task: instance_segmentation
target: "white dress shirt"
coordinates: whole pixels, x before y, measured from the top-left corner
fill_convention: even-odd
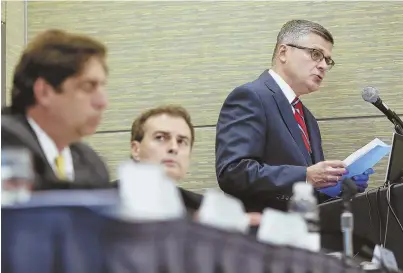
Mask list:
[[[43,129],[31,118],[27,116],[27,119],[30,125],[38,139],[40,145],[49,163],[56,175],[57,175],[56,159],[59,155],[59,152],[57,148],[55,143]],[[67,147],[62,150],[60,154],[64,160],[64,168],[67,180],[74,180],[74,170],[72,157],[71,152],[69,147]]]
[[[293,106],[292,105],[293,100],[296,98],[296,94],[295,93],[292,89],[282,78],[282,77],[272,70],[270,68],[269,73],[273,78],[284,94],[289,102],[292,109],[293,113],[295,113],[295,110]]]

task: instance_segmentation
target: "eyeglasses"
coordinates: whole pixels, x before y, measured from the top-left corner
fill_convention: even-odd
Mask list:
[[[325,60],[325,61],[328,66],[327,70],[330,70],[335,64],[335,62],[329,57],[325,57],[322,51],[321,51],[317,49],[300,46],[291,44],[285,44],[288,46],[296,48],[310,52],[312,60],[317,62],[321,62],[324,58]]]

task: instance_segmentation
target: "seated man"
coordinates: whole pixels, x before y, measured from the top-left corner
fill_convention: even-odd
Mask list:
[[[175,181],[181,181],[187,173],[190,162],[191,153],[195,138],[194,128],[191,122],[190,116],[184,108],[177,106],[163,106],[151,109],[143,113],[133,122],[131,132],[131,156],[136,161],[163,165],[168,176]],[[191,211],[196,211],[200,206],[202,199],[202,195],[183,189],[179,187],[186,207]],[[258,225],[260,220],[260,214],[256,213],[249,214],[251,225]]]
[[[43,189],[47,181],[73,181],[72,185],[83,184],[101,187],[109,185],[109,176],[105,165],[101,159],[90,147],[79,141],[85,136],[93,134],[96,130],[101,120],[103,112],[107,106],[107,99],[105,86],[107,77],[106,55],[108,51],[103,44],[89,37],[65,32],[58,30],[49,30],[38,35],[25,49],[15,69],[13,81],[11,107],[2,110],[2,149],[12,147],[23,147],[30,151],[33,157],[35,168],[34,190]]]

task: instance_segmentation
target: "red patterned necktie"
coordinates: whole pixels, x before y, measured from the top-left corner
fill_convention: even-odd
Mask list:
[[[303,140],[307,149],[309,153],[311,153],[311,149],[308,132],[307,129],[304,118],[302,103],[298,97],[296,97],[293,101],[292,103],[291,103],[295,110],[294,112],[294,116],[298,124],[298,126],[301,132]]]

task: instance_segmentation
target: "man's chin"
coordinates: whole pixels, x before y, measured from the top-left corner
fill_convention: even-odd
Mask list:
[[[178,171],[172,168],[173,167],[165,166],[166,173],[168,177],[169,178],[175,183],[177,183],[181,178],[181,177],[178,172]]]
[[[96,132],[98,125],[94,125],[96,124],[92,125],[88,125],[81,129],[81,137],[85,137],[90,136],[96,133]]]
[[[100,124],[101,120],[100,118],[90,118],[92,119],[88,119],[84,129],[88,135],[91,135],[95,133]]]
[[[310,83],[308,86],[308,94],[311,93],[318,91],[320,88],[320,84],[314,83]]]

